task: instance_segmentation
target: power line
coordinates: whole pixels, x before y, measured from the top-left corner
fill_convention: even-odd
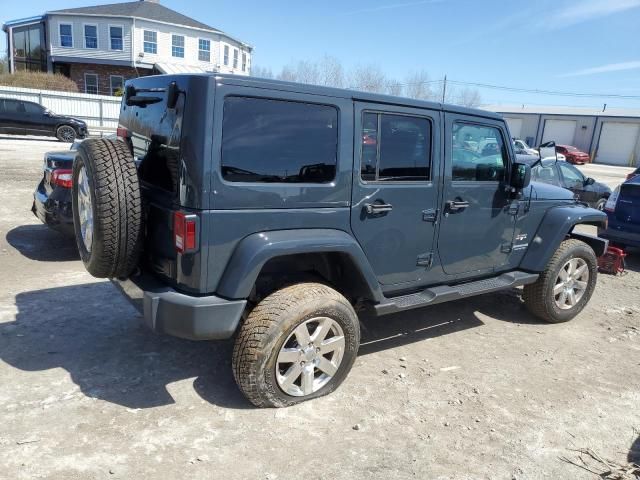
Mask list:
[[[423,85],[442,84],[444,91],[444,86],[448,84],[505,91],[520,93],[526,93],[555,96],[577,97],[584,98],[603,98],[633,100],[640,100],[640,95],[630,95],[607,93],[579,92],[562,91],[538,89],[530,89],[518,87],[513,87],[475,82],[467,82],[459,80],[453,80],[449,79],[445,78],[440,80],[434,80],[419,82],[393,82],[393,86],[408,86]],[[357,86],[349,88],[369,88],[373,86]]]

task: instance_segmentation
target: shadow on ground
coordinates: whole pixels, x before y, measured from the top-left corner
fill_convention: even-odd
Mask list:
[[[48,262],[61,262],[79,260],[79,255],[76,244],[75,239],[69,235],[65,235],[50,228],[43,224],[34,224],[32,225],[24,225],[16,227],[9,231],[6,236],[7,242],[16,249],[24,256],[32,260]]]
[[[0,360],[20,370],[33,372],[59,368],[66,370],[85,395],[130,408],[148,408],[175,403],[166,386],[178,381],[194,378],[194,389],[206,401],[227,408],[250,408],[249,404],[237,389],[231,371],[232,341],[218,342],[194,342],[153,334],[142,325],[138,314],[108,281],[20,293],[16,297],[17,314],[14,322],[0,323]],[[507,321],[531,323],[537,321],[524,310],[516,290],[428,308],[364,321],[360,356],[483,325],[477,312]]]
[[[640,437],[638,437],[633,443],[628,454],[628,456],[627,461],[630,463],[634,463],[640,465]]]

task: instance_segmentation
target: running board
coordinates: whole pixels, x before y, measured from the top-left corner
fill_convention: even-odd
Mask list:
[[[413,294],[390,298],[384,302],[374,306],[377,315],[383,315],[450,301],[529,284],[534,283],[538,278],[538,274],[533,274],[520,271],[514,271],[502,274],[497,277],[450,286],[446,285],[429,288],[417,293]]]

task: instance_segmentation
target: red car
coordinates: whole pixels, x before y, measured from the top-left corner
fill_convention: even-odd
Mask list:
[[[557,145],[556,148],[557,152],[565,155],[567,162],[580,165],[590,162],[590,158],[589,154],[581,151],[575,147],[571,146],[563,145]]]

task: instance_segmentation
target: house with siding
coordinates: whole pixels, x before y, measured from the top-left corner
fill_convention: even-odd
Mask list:
[[[120,90],[127,79],[158,73],[217,72],[250,75],[252,46],[217,29],[161,5],[158,0],[139,0],[129,2],[50,11],[40,16],[5,22],[3,28],[7,36],[8,60],[10,71],[31,70],[60,73],[72,79],[81,92],[111,95]]]

